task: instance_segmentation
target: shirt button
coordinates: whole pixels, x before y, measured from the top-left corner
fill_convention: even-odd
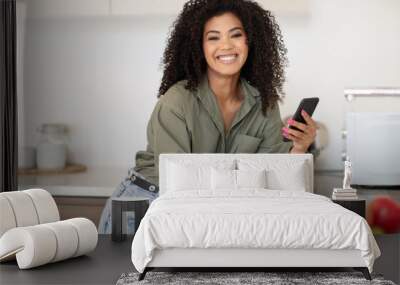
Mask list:
[[[150,185],[152,186],[149,186],[149,191],[154,192],[156,189],[154,185]]]

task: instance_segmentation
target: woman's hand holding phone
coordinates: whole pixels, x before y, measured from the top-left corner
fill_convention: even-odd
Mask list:
[[[293,141],[293,146],[290,153],[305,153],[314,141],[316,136],[317,124],[311,117],[319,101],[319,97],[303,98],[292,118],[288,120],[288,127],[282,128],[282,135],[284,141]]]
[[[317,126],[314,120],[302,109],[301,114],[305,121],[305,123],[301,123],[291,119],[288,120],[288,125],[297,128],[298,130],[286,127],[282,128],[282,135],[286,138],[293,141],[293,147],[289,153],[305,153],[311,144],[315,141]]]

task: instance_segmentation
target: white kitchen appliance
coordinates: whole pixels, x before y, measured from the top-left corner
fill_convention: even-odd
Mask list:
[[[400,188],[400,89],[390,88],[383,89],[349,89],[345,90],[345,95],[349,103],[354,104],[355,97],[367,97],[358,99],[363,107],[356,110],[354,109],[346,114],[346,158],[352,162],[352,186],[357,187],[363,186],[381,188]]]

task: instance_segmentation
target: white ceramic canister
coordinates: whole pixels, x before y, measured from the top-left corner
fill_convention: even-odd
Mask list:
[[[40,142],[37,147],[36,160],[38,169],[59,170],[64,169],[66,165],[67,153],[67,129],[66,125],[60,124],[43,124],[38,130],[41,134]]]
[[[32,146],[19,146],[18,151],[18,168],[23,169],[30,169],[35,168],[36,160],[36,149]]]

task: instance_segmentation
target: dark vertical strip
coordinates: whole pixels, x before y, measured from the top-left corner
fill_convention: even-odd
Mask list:
[[[125,202],[122,201],[112,200],[112,240],[115,241],[123,241],[122,220],[123,206],[121,205]]]
[[[0,165],[0,191],[14,191],[18,189],[17,173],[18,161],[18,149],[17,108],[16,73],[16,0],[2,0],[0,3],[1,14],[0,25],[0,104],[1,112],[0,125],[1,137],[0,146],[1,150]]]

